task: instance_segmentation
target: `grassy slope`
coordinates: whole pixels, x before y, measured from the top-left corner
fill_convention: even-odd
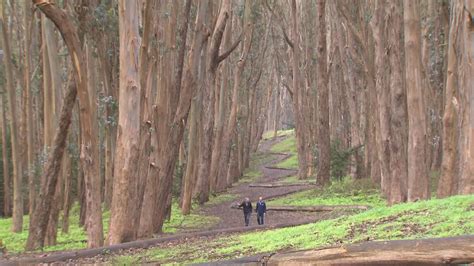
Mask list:
[[[292,155],[291,156],[276,165],[278,167],[292,169],[297,169],[298,167],[298,158],[296,148],[296,140],[295,135],[293,130],[291,133],[287,133],[287,138],[279,143],[278,143],[271,148],[271,151],[274,152],[288,153]]]
[[[324,205],[367,205],[373,207],[386,206],[385,200],[380,197],[380,193],[377,191],[369,179],[354,180],[346,178],[341,181],[335,181],[328,187],[323,190],[318,188],[310,190],[295,193],[282,198],[275,199],[268,202],[268,204],[277,205],[305,206]],[[297,177],[292,177],[291,181]]]
[[[349,243],[373,240],[411,239],[416,238],[453,236],[467,234],[474,234],[474,211],[469,208],[474,202],[474,195],[452,197],[445,199],[437,199],[396,205],[391,207],[383,206],[376,207],[371,210],[330,220],[295,227],[232,235],[218,238],[208,241],[195,240],[173,246],[161,247],[148,250],[138,255],[119,257],[114,260],[123,264],[127,261],[140,262],[148,261],[190,263],[221,259],[228,259],[260,253],[286,250],[307,249],[343,243]]]

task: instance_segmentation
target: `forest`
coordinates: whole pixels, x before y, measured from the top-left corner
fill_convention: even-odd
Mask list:
[[[244,258],[271,252],[270,266],[305,258],[305,254],[284,252],[350,245],[330,262],[343,262],[346,255],[366,261],[437,262],[449,255],[457,263],[474,263],[474,122],[474,0],[75,0],[0,0],[0,124],[1,130],[0,205],[0,263],[71,261],[75,263],[107,262],[129,265],[144,263],[196,263]],[[266,226],[256,227],[253,215],[247,229],[238,206],[247,196],[255,206],[260,196],[266,201]],[[388,256],[371,241],[405,241]],[[439,243],[422,250],[427,257],[413,251],[425,243]],[[326,260],[315,255],[305,262]]]

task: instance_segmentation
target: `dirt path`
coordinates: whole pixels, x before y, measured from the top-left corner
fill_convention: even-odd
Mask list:
[[[201,211],[203,214],[215,216],[220,218],[220,222],[211,229],[221,229],[228,228],[243,227],[244,223],[242,210],[234,209],[229,208],[231,205],[242,201],[245,197],[249,197],[254,207],[257,200],[261,196],[265,199],[273,198],[293,193],[299,191],[310,189],[315,187],[306,185],[286,187],[267,188],[259,187],[249,187],[249,183],[242,183],[230,188],[226,192],[237,196],[237,200],[228,201],[209,206],[204,206]],[[267,183],[279,181],[289,176],[297,174],[297,170],[293,170],[268,168],[287,158],[289,156],[284,154],[271,152],[271,147],[282,140],[286,137],[280,137],[275,139],[263,141],[259,147],[259,152],[276,158],[270,162],[259,166],[259,169],[262,175],[255,183]],[[303,212],[281,212],[269,211],[266,215],[266,219],[265,223],[270,226],[284,223],[297,222],[302,222],[316,220],[320,214]],[[256,215],[252,214],[250,225],[256,225]],[[272,203],[267,202],[267,206]]]

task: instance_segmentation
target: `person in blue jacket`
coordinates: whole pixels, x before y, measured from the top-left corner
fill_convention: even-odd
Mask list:
[[[243,202],[238,206],[241,207],[242,207],[244,215],[245,226],[248,226],[250,221],[250,218],[252,211],[253,208],[249,198],[245,198],[244,202]]]
[[[258,224],[260,225],[264,225],[264,219],[266,211],[266,205],[262,198],[263,197],[259,197],[259,200],[256,205],[257,219]]]

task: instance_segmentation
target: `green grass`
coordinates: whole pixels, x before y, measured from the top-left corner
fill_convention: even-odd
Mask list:
[[[294,129],[289,129],[285,130],[278,130],[277,133],[277,137],[285,136],[289,135],[294,134]],[[273,138],[274,136],[274,131],[266,131],[268,132],[264,132],[263,137],[262,135],[263,140],[268,140]]]
[[[252,169],[247,169],[246,171],[245,169],[243,176],[239,179],[238,183],[250,183],[255,182],[258,178],[262,176],[262,174],[260,170]]]
[[[474,194],[464,196],[455,196],[450,198],[399,204],[391,207],[385,206],[379,206],[367,211],[353,215],[348,215],[335,219],[300,226],[234,235],[203,241],[198,239],[190,242],[169,247],[163,247],[148,250],[145,254],[135,255],[142,258],[141,262],[151,261],[187,263],[200,262],[219,259],[228,259],[265,252],[273,252],[281,250],[291,250],[315,248],[343,243],[351,243],[372,240],[414,239],[418,238],[454,236],[468,234],[474,234],[474,213],[469,206],[474,203]]]
[[[295,193],[287,196],[269,201],[268,204],[279,205],[304,206],[327,205],[367,205],[373,207],[385,206],[386,204],[385,200],[381,197],[379,192],[371,182],[369,179],[354,180],[348,177],[340,181],[335,181],[328,187],[324,189],[319,188]]]
[[[140,258],[137,257],[132,255],[129,255],[125,256],[121,256],[116,258],[112,261],[112,265],[123,266],[129,266],[136,265],[140,264]]]
[[[45,247],[43,251],[50,251],[85,248],[87,245],[87,237],[85,231],[78,225],[79,217],[79,206],[75,205],[71,211],[69,230],[68,234],[63,234],[60,228],[58,228],[57,245],[53,246]],[[28,236],[29,220],[29,216],[25,214],[23,221],[23,231],[20,233],[12,233],[10,229],[12,225],[12,218],[0,219],[0,238],[8,251],[12,253],[16,253],[24,251],[24,247]],[[110,215],[109,211],[103,213],[104,228],[104,232],[108,232],[108,228]],[[58,225],[62,225],[61,220],[60,220]]]
[[[67,235],[61,232],[61,228],[58,228],[57,245],[46,247],[42,250],[47,251],[53,251],[87,248],[87,236],[85,231],[79,225],[79,206],[75,205],[71,211],[69,231]],[[189,215],[183,216],[180,211],[177,203],[174,203],[172,207],[172,212],[170,221],[165,221],[163,228],[163,232],[168,233],[174,233],[183,230],[190,230],[198,228],[206,228],[220,221],[218,217],[206,216],[193,212]],[[7,250],[11,253],[19,253],[24,251],[24,249],[28,235],[29,215],[24,215],[23,231],[20,233],[11,233],[12,218],[0,219],[0,239]],[[110,216],[110,211],[104,211],[103,216],[104,234],[107,235]],[[61,225],[61,220],[58,224]]]
[[[249,166],[246,170],[247,171],[258,171],[261,175],[259,168],[261,166],[274,160],[274,159],[275,158],[267,153],[261,152],[257,152],[251,156]]]
[[[282,183],[297,183],[305,180],[301,180],[295,175],[291,175],[293,176],[289,176],[285,178],[280,181]]]
[[[295,154],[296,152],[296,138],[294,133],[291,134],[287,136],[289,137],[280,142],[274,145],[270,150],[273,152],[293,153]]]
[[[232,201],[236,199],[238,195],[226,193],[221,193],[223,194],[213,195],[209,198],[209,201],[204,204],[207,205],[215,205],[226,202]]]
[[[197,213],[192,212],[188,215],[183,215],[181,212],[177,203],[173,203],[170,221],[166,221],[163,226],[163,232],[168,233],[174,233],[185,230],[190,230],[200,228],[208,228],[215,224],[219,222],[219,218],[212,216],[204,216]],[[196,204],[193,204],[193,210],[198,208]],[[214,200],[215,201],[219,200],[217,196]]]
[[[260,152],[255,152],[257,153],[253,154],[250,160],[249,166],[244,172],[243,176],[238,180],[238,184],[256,182],[262,175],[262,173],[260,169],[261,166],[270,163],[273,159],[274,161],[274,157],[266,153]]]
[[[288,169],[298,169],[298,157],[296,154],[292,154],[291,156],[275,165],[277,167]]]
[[[296,149],[296,138],[294,132],[294,130],[291,130],[287,135],[288,137],[282,141],[276,144],[271,148],[271,152],[288,153],[291,155],[286,159],[282,161],[275,165],[277,167],[291,169],[297,169],[298,167],[298,157]]]

